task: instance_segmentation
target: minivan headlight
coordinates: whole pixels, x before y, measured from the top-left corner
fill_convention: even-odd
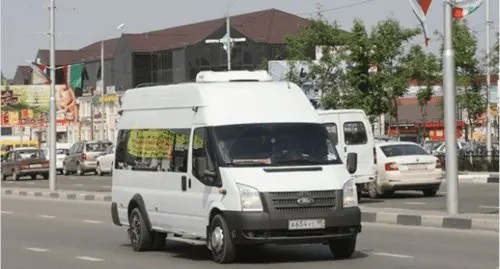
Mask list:
[[[343,207],[353,207],[358,205],[357,191],[355,183],[353,179],[350,179],[344,184],[343,189]]]
[[[259,192],[258,190],[252,187],[241,184],[237,184],[237,185],[239,192],[242,207],[242,211],[263,211],[263,207]]]

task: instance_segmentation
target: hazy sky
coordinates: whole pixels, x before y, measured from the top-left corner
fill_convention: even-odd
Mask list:
[[[186,24],[224,16],[227,6],[235,0],[139,0],[56,0],[56,30],[59,34],[56,39],[56,49],[77,49],[96,41],[106,38],[115,37],[121,34],[114,29],[123,22],[127,25],[121,30],[126,33],[136,33]],[[231,7],[230,13],[237,14],[272,8],[278,9],[305,17],[310,17],[315,10],[318,2],[325,10],[324,15],[330,21],[336,20],[346,30],[351,27],[353,19],[360,19],[370,26],[383,19],[392,16],[400,20],[403,25],[409,27],[417,26],[418,22],[411,10],[408,0],[314,0],[237,0]],[[8,78],[12,78],[17,65],[26,65],[25,60],[33,60],[39,48],[49,48],[49,37],[45,34],[49,28],[48,0],[1,0],[1,69]],[[480,50],[485,50],[485,3],[481,8],[467,18],[479,41]],[[428,25],[430,32],[443,31],[443,0],[434,0],[428,18]],[[490,0],[490,17],[494,22],[491,33],[491,44],[495,39],[495,34],[498,30],[499,0]],[[439,41],[434,37],[428,49],[435,52],[439,46]],[[419,37],[411,42],[423,44],[423,37]]]

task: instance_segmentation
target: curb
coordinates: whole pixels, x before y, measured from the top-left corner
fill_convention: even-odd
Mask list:
[[[380,223],[397,225],[408,226],[443,228],[467,230],[499,231],[499,223],[498,219],[488,219],[463,216],[458,216],[454,217],[438,215],[410,214],[390,212],[366,212],[362,209],[361,221],[367,223]]]
[[[1,194],[7,196],[37,197],[38,198],[48,198],[56,200],[63,200],[86,201],[90,201],[111,202],[111,195],[109,194],[94,193],[88,192],[61,191],[52,192],[41,190],[15,189],[8,189],[2,188]]]
[[[499,182],[499,178],[498,176],[486,175],[459,175],[459,182],[462,183],[484,184],[489,183],[494,183],[498,184]]]

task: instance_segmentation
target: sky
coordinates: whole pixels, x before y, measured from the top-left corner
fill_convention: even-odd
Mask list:
[[[56,49],[77,49],[102,39],[117,37],[122,33],[138,33],[223,17],[229,7],[229,14],[238,14],[274,8],[308,18],[314,15],[318,5],[324,10],[324,17],[330,21],[337,21],[343,29],[350,30],[353,19],[360,19],[370,28],[379,21],[391,17],[398,19],[404,27],[418,27],[419,23],[412,11],[408,0],[306,0],[190,0],[175,1],[155,0],[56,0]],[[49,0],[1,0],[1,42],[0,58],[1,70],[7,78],[12,78],[18,65],[26,65],[25,60],[34,60],[38,49],[49,49],[49,38],[47,34],[49,27]],[[470,27],[475,31],[479,48],[478,55],[484,55],[486,43],[486,6],[484,2],[477,11],[467,17]],[[443,27],[443,0],[433,0],[427,19],[429,32],[438,31],[442,33]],[[490,19],[493,23],[491,30],[491,45],[495,42],[498,29],[499,11],[499,0],[490,0]],[[426,51],[435,53],[439,50],[440,40],[434,35]],[[412,40],[411,44],[423,44],[423,35]],[[118,32],[115,27],[124,22],[125,26]]]

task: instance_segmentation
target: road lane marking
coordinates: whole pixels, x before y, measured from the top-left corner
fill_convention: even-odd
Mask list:
[[[414,258],[413,256],[398,254],[389,253],[381,252],[375,252],[371,254],[381,256],[383,256],[399,258],[403,258],[410,259]]]
[[[27,182],[24,184],[31,185],[35,185],[35,182]]]
[[[27,250],[37,252],[46,252],[50,251],[48,249],[38,248],[24,248]]]
[[[76,180],[78,178],[76,177],[73,176],[69,177],[71,180]]]
[[[81,187],[84,185],[82,184],[72,184],[72,186],[77,187]]]
[[[446,195],[446,192],[437,192],[438,195]]]
[[[499,209],[499,207],[497,206],[485,206],[482,205],[478,206],[479,208],[492,209]]]
[[[1,214],[13,214],[13,212],[11,211],[7,211],[1,210],[3,211],[0,211]]]
[[[55,216],[49,215],[39,215],[40,218],[52,219],[56,217]]]
[[[16,182],[12,181],[6,181],[3,183],[8,184],[13,184]]]
[[[428,203],[424,202],[404,202],[404,204],[413,205],[425,205]]]
[[[101,188],[111,188],[111,186],[107,185],[102,185]]]
[[[103,221],[88,220],[84,220],[82,221],[86,223],[97,224],[101,224],[102,222]]]
[[[86,256],[77,256],[76,258],[81,260],[90,261],[96,262],[97,261],[103,261],[103,259],[99,258],[92,257]]]

